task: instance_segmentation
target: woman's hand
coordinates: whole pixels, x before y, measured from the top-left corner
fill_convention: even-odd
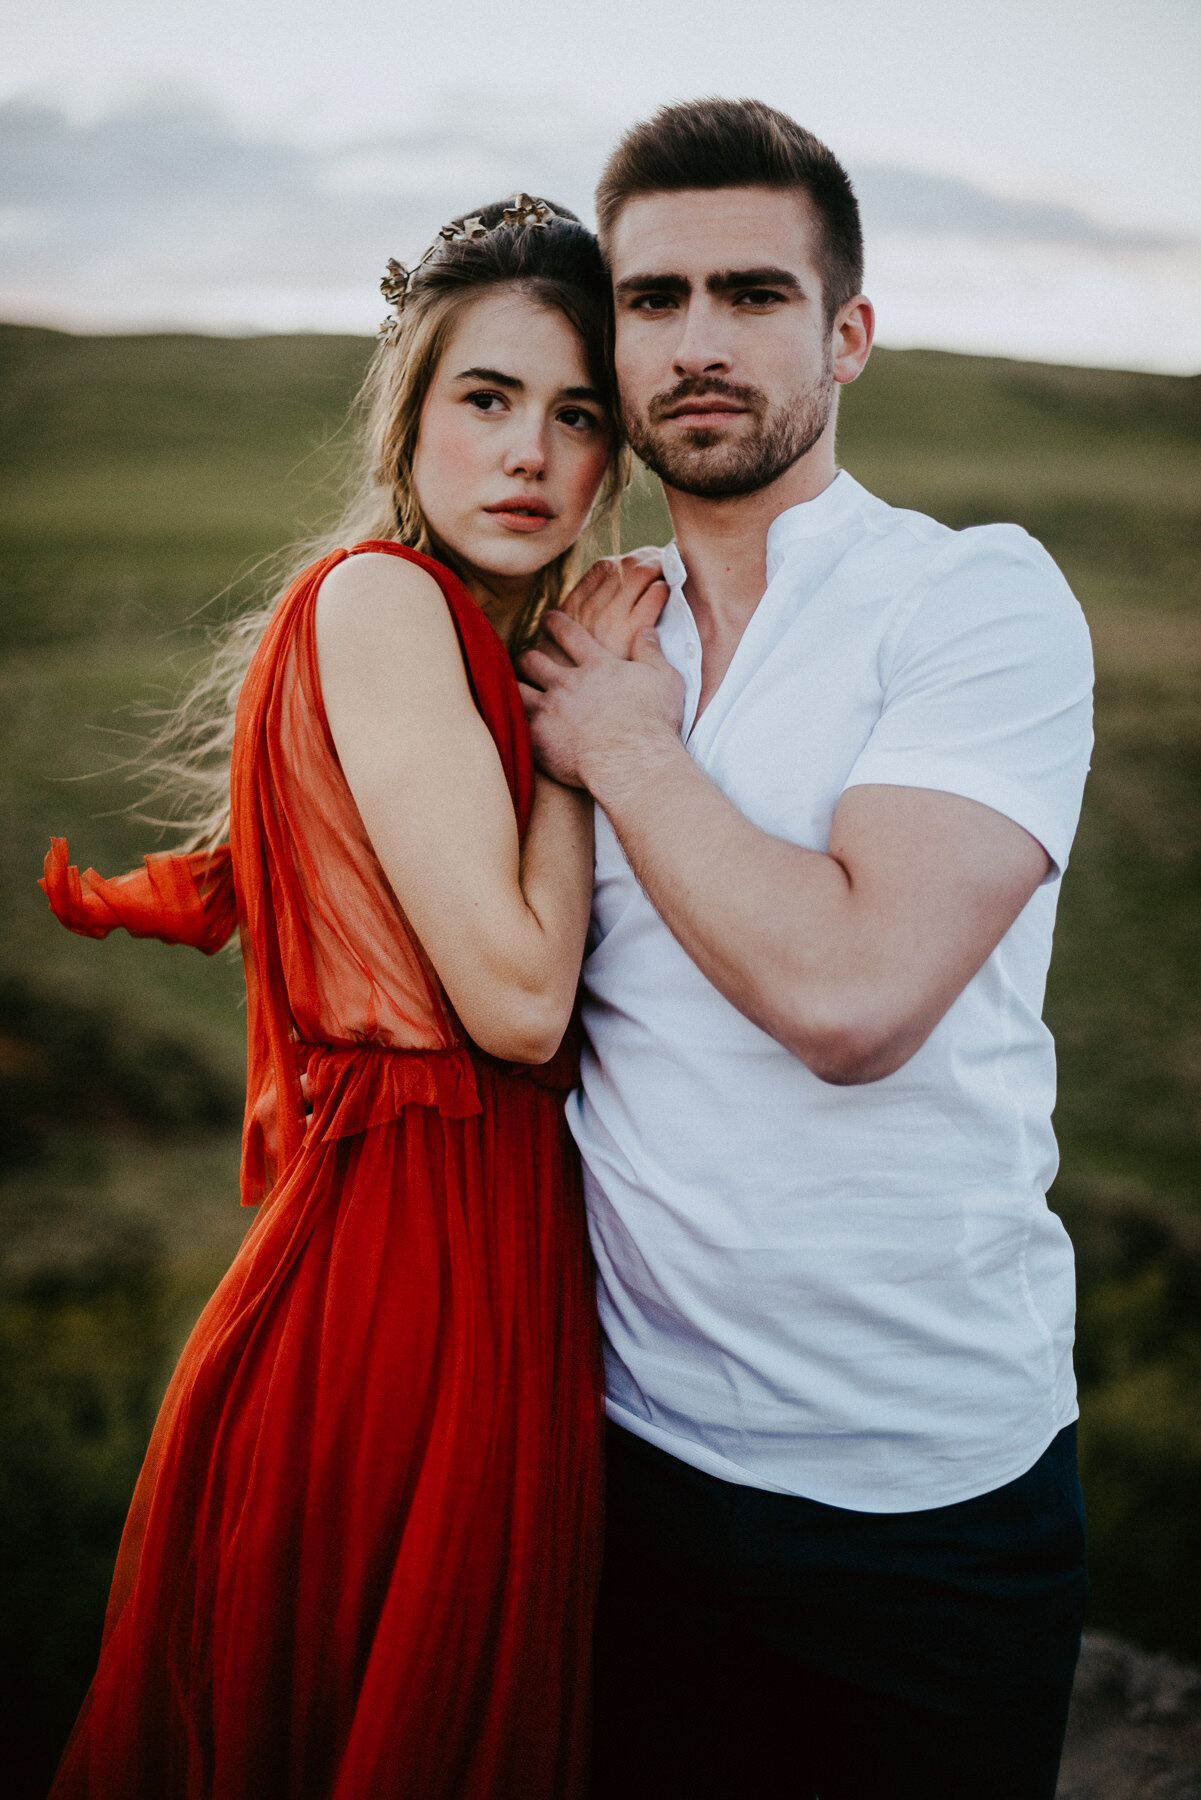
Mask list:
[[[644,627],[628,659],[607,651],[576,622],[553,610],[544,617],[545,641],[519,658],[521,692],[540,769],[564,785],[587,788],[601,803],[614,784],[643,780],[653,759],[679,751],[684,697],[684,680],[661,653],[656,632]]]
[[[585,627],[604,648],[624,659],[630,659],[643,631],[653,629],[668,595],[668,586],[662,575],[662,550],[651,545],[620,556],[598,559],[557,608]]]

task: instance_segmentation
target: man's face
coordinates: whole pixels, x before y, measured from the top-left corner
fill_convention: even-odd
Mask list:
[[[616,306],[616,363],[625,427],[634,451],[672,488],[710,499],[752,493],[770,484],[814,447],[829,423],[834,399],[834,336],[826,327],[817,258],[818,222],[805,195],[752,186],[655,194],[627,202],[616,222],[610,247]]]

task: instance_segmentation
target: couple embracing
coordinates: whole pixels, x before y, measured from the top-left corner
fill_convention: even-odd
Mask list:
[[[1081,613],[1048,556],[1012,525],[956,532],[873,498],[835,465],[836,390],[865,366],[872,334],[856,202],[843,168],[809,132],[758,102],[671,106],[620,142],[598,188],[599,243],[563,209],[525,195],[456,220],[414,270],[390,266],[394,313],[371,368],[363,494],[334,542],[224,653],[238,710],[214,719],[194,763],[195,846],[112,882],[74,869],[56,840],[43,884],[63,923],[97,937],[116,926],[213,951],[240,929],[248,986],[249,1059],[243,1190],[262,1209],[185,1350],[160,1414],[120,1550],[99,1667],[53,1790],[57,1800],[672,1800],[1051,1800],[1084,1603],[1083,1523],[1074,1463],[1071,1248],[1043,1196],[1054,1171],[1052,1047],[1040,1017],[1058,885],[1074,831],[1090,745],[1090,655]],[[576,540],[619,499],[629,445],[664,481],[674,544],[579,571]]]

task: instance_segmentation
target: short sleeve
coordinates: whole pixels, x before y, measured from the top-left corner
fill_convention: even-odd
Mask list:
[[[1055,865],[1046,879],[1053,880],[1065,869],[1079,814],[1092,744],[1092,657],[1088,630],[1081,609],[1056,566],[1040,545],[1015,526],[986,526],[958,533],[882,648],[881,670],[884,698],[880,716],[844,787],[879,784],[934,789],[978,801],[1014,820],[1042,844]]]

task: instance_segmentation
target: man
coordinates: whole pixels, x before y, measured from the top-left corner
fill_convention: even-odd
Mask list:
[[[563,614],[548,622],[562,661],[537,650],[525,662],[532,730],[544,766],[597,799],[596,893],[583,1005],[587,1044],[571,1121],[582,1150],[605,1336],[610,1442],[609,1541],[598,1644],[597,1790],[605,1796],[814,1796],[827,1800],[1050,1800],[1084,1605],[1083,1524],[1074,1463],[1071,1246],[1043,1196],[1054,1171],[1052,1047],[1040,1017],[1057,891],[1077,819],[1090,742],[1091,662],[1083,617],[1049,557],[1013,525],[958,532],[876,501],[835,465],[836,392],[865,366],[872,338],[855,197],[835,157],[791,120],[759,103],[713,101],[669,108],[622,140],[600,182],[597,212],[616,291],[616,364],[630,443],[663,481],[676,533],[659,629],[624,663]]]

